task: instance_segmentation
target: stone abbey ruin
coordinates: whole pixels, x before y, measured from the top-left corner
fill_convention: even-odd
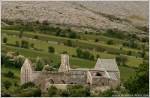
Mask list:
[[[120,83],[120,72],[116,63],[115,59],[98,59],[94,68],[88,69],[82,68],[78,68],[74,69],[70,68],[69,60],[69,56],[66,54],[62,54],[61,57],[61,64],[58,70],[58,72],[54,71],[47,71],[46,68],[50,65],[46,65],[44,66],[42,71],[34,71],[34,69],[30,60],[28,59],[25,60],[23,65],[21,69],[21,84],[27,83],[28,82],[32,82],[36,84],[38,86],[44,91],[46,91],[50,85],[53,85],[57,87],[64,87],[68,85],[73,85],[77,84],[84,85],[88,85],[92,87],[96,87],[100,88],[104,87],[111,88],[116,88]]]

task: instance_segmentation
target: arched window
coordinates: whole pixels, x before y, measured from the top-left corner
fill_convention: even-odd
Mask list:
[[[65,81],[63,80],[60,81],[62,82],[60,83],[65,84]]]
[[[53,79],[51,79],[49,80],[50,84],[54,84],[54,83]]]
[[[98,72],[97,71],[96,76],[102,76],[102,74]]]

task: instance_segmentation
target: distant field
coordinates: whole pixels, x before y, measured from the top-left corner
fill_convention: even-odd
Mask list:
[[[48,52],[48,46],[50,46],[54,47],[56,52],[54,53],[59,54],[60,54],[65,51],[67,51],[69,55],[76,55],[76,48],[74,47],[69,47],[65,45],[59,44],[48,43],[48,40],[51,40],[51,38],[48,38],[46,42],[45,39],[43,40],[39,38],[40,39],[32,39],[25,37],[20,39],[19,37],[10,35],[4,35],[8,37],[8,44],[16,45],[15,44],[16,40],[17,41],[21,42],[22,39],[27,40],[30,44],[33,43],[34,43],[34,47],[40,49],[45,52]],[[142,64],[142,60],[141,58],[137,58],[133,56],[127,56],[128,58],[127,65],[131,66],[132,67],[137,67],[141,62]],[[97,54],[99,54],[101,58],[115,58],[116,56],[117,55],[106,53],[108,52],[98,52],[93,50],[89,51],[94,54],[95,58]],[[83,42],[88,44],[90,43],[87,42]],[[52,41],[56,41],[58,40],[53,40],[52,38]],[[84,44],[83,44],[82,47],[86,45]],[[58,37],[62,39],[60,40],[64,40],[60,37]],[[31,34],[33,34],[32,32]],[[57,38],[56,36],[55,38]]]

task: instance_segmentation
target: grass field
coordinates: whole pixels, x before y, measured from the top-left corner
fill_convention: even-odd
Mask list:
[[[32,58],[36,58],[37,56],[44,57],[49,57],[47,58],[51,59],[56,63],[60,63],[60,55],[45,53],[46,52],[42,52],[26,49],[13,47],[4,45],[1,46],[3,47],[2,52],[3,50],[8,51],[8,50],[11,51],[19,51],[20,54],[26,56],[24,57]],[[96,62],[97,61],[92,61],[76,58],[70,57],[70,64],[72,68],[78,68],[76,67],[87,68],[93,68]],[[131,76],[134,74],[135,70],[135,69],[127,67],[121,66],[119,66],[121,77],[121,81],[125,81],[126,80]]]
[[[142,51],[140,50],[135,49],[124,47],[123,47],[121,51],[120,49],[120,45],[107,45],[106,42],[104,43],[105,42],[101,43],[100,42],[96,43],[89,40],[91,39],[87,40],[73,39],[62,37],[55,36],[49,35],[41,34],[34,32],[24,32],[23,36],[25,37],[34,38],[36,36],[40,37],[38,39],[38,40],[49,41],[55,41],[59,43],[62,43],[67,41],[70,40],[77,45],[77,47],[83,48],[86,49],[99,49],[97,48],[105,49],[105,51],[107,51],[111,53],[119,53],[121,52],[122,54],[126,54],[130,51],[131,51],[133,56],[138,56],[138,52]],[[6,33],[10,35],[18,35],[19,33],[18,31],[10,30],[2,30],[3,33]]]
[[[8,42],[6,43],[15,45],[15,42],[18,41],[21,43],[21,39],[22,41],[23,39],[28,41],[30,44],[33,43],[34,43],[34,47],[39,49],[45,52],[48,52],[48,46],[50,46],[54,47],[56,52],[54,53],[56,54],[60,54],[65,51],[67,51],[69,55],[76,55],[76,48],[72,47],[64,46],[66,45],[57,44],[49,43],[46,41],[39,40],[35,39],[36,40],[28,38],[25,37],[20,39],[19,37],[10,35],[7,35],[8,41]],[[132,67],[136,67],[141,63],[142,63],[143,60],[141,58],[137,58],[133,56],[127,56],[128,58],[127,65],[131,66]],[[116,56],[116,55],[105,53],[107,52],[99,52],[92,50],[91,53],[94,54],[95,58],[97,54],[99,54],[101,58],[115,58]]]

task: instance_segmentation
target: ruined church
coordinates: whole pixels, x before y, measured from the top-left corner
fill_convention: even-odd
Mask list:
[[[82,85],[89,85],[93,87],[103,87],[116,88],[120,83],[120,72],[116,63],[115,59],[100,59],[99,57],[94,68],[88,69],[84,68],[80,68],[72,69],[70,66],[69,60],[69,56],[66,54],[61,54],[61,63],[59,68],[57,72],[55,71],[47,71],[46,68],[50,65],[46,65],[44,66],[42,71],[35,71],[33,67],[32,62],[28,59],[25,60],[23,65],[21,69],[21,84],[27,83],[28,82],[32,82],[39,86],[42,90],[47,90],[50,85],[54,85],[57,86],[61,85],[62,88],[62,86],[79,84]]]

